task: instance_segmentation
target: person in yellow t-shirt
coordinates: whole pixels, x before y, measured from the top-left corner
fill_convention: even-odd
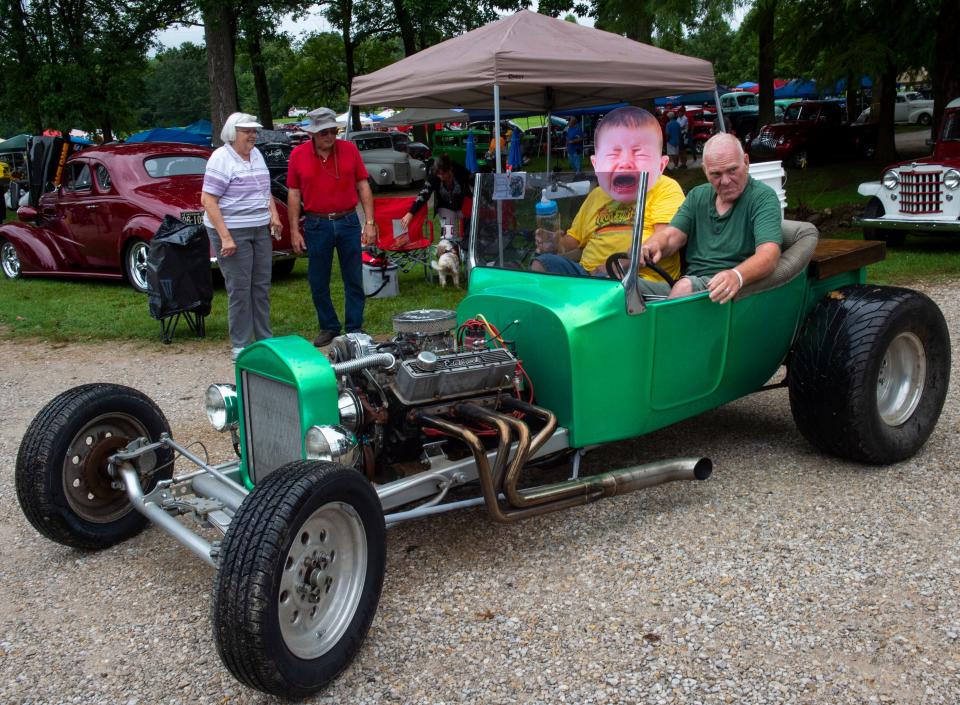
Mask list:
[[[663,174],[669,158],[662,154],[662,130],[656,118],[644,109],[629,106],[614,110],[605,116],[598,126],[595,135],[596,152],[591,158],[599,184],[582,204],[569,230],[562,234],[537,231],[536,236],[538,254],[531,267],[535,271],[585,276],[607,276],[605,264],[610,255],[617,252],[628,252],[630,248],[639,175],[644,170],[648,175],[647,196],[642,237],[644,241],[667,226],[685,198],[679,183]],[[680,274],[679,255],[661,261],[660,266],[676,279]],[[576,248],[583,248],[579,263],[564,257],[563,253]],[[641,276],[653,279],[658,276],[641,270]]]

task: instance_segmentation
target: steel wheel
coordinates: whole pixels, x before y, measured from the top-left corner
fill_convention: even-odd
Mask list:
[[[360,601],[367,565],[367,548],[363,524],[354,508],[342,502],[331,502],[320,507],[304,523],[286,558],[284,572],[281,578],[278,606],[282,636],[288,648],[300,658],[311,659],[323,655],[341,638],[352,620]]]
[[[142,293],[146,292],[148,287],[146,274],[149,251],[149,246],[146,242],[139,240],[135,240],[127,249],[124,267],[124,271],[128,281],[135,290]]]
[[[892,340],[881,362],[877,385],[877,399],[878,411],[882,420],[889,426],[899,426],[912,416],[922,395],[926,373],[927,362],[922,342],[916,335],[910,332],[902,332]]]
[[[113,522],[125,515],[133,509],[123,488],[113,486],[113,481],[107,471],[107,459],[135,438],[151,436],[144,425],[134,417],[124,414],[106,414],[90,420],[70,441],[63,462],[62,482],[64,495],[70,508],[84,521],[101,524]]]
[[[382,508],[375,490],[365,477],[353,469],[319,461],[294,461],[268,474],[244,500],[233,519],[222,543],[211,607],[214,639],[223,664],[242,682],[261,691],[286,698],[302,699],[324,687],[349,665],[359,651],[377,609],[385,569],[386,539]]]
[[[10,279],[15,279],[19,277],[21,272],[21,266],[18,254],[13,244],[7,241],[3,241],[0,245],[0,265],[5,276]]]
[[[142,436],[152,442],[171,431],[161,411],[149,398],[134,389],[112,384],[90,384],[70,389],[54,398],[40,411],[27,429],[18,454],[15,474],[17,497],[27,519],[43,535],[62,544],[78,548],[95,549],[111,546],[136,534],[146,525],[146,518],[132,507],[124,490],[107,472],[107,459],[131,440]],[[164,447],[140,457],[137,462],[144,491],[149,493],[160,481],[172,477],[173,453]]]

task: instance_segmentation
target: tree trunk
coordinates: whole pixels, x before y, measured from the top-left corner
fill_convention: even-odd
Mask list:
[[[759,109],[757,131],[765,125],[773,123],[775,118],[774,97],[774,87],[776,52],[774,33],[777,0],[761,0],[756,7],[758,12],[757,21],[759,45],[758,68],[759,96]]]
[[[954,0],[942,0],[937,20],[932,77],[934,96],[934,113],[931,128],[931,137],[935,138],[939,129],[944,110],[948,102],[954,98],[960,96],[960,59],[956,47],[956,30],[960,23],[960,4]]]
[[[203,13],[207,60],[207,70],[210,93],[210,102],[213,144],[220,145],[220,132],[228,115],[239,110],[238,95],[235,74],[235,55],[234,38],[236,34],[236,15],[226,3],[211,2],[206,5]]]
[[[888,164],[899,160],[895,146],[894,114],[895,108],[897,68],[889,59],[883,71],[879,76],[880,90],[878,122],[878,142],[875,160],[880,163]]]
[[[265,129],[273,130],[272,109],[266,72],[259,33],[257,29],[248,29],[252,34],[248,35],[247,40],[248,53],[251,63],[258,104],[259,120]]]
[[[393,0],[393,5],[399,33],[403,43],[404,55],[409,56],[417,52],[415,41],[415,32],[410,13],[406,7],[404,0]]]
[[[6,40],[13,50],[17,60],[17,65],[24,67],[33,65],[27,42],[26,20],[21,2],[18,0],[7,5],[10,11],[10,30]],[[43,130],[43,122],[36,91],[34,90],[32,81],[13,77],[12,72],[8,72],[6,77],[14,87],[18,99],[21,103],[31,125],[33,133],[39,135]]]

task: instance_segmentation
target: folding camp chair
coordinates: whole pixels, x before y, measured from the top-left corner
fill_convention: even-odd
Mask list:
[[[433,223],[427,220],[427,207],[421,208],[415,215],[409,226],[407,240],[398,243],[397,238],[403,236],[400,220],[409,210],[415,199],[411,197],[377,197],[374,201],[374,219],[378,226],[378,236],[377,247],[385,252],[392,263],[396,264],[401,271],[408,272],[419,263],[423,266],[425,278],[431,278],[430,258],[434,235]],[[429,237],[425,236],[425,225],[428,226]]]

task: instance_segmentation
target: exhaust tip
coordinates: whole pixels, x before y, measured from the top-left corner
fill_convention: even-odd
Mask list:
[[[696,463],[693,469],[694,478],[698,480],[706,480],[712,475],[712,461],[708,458],[701,458]]]

